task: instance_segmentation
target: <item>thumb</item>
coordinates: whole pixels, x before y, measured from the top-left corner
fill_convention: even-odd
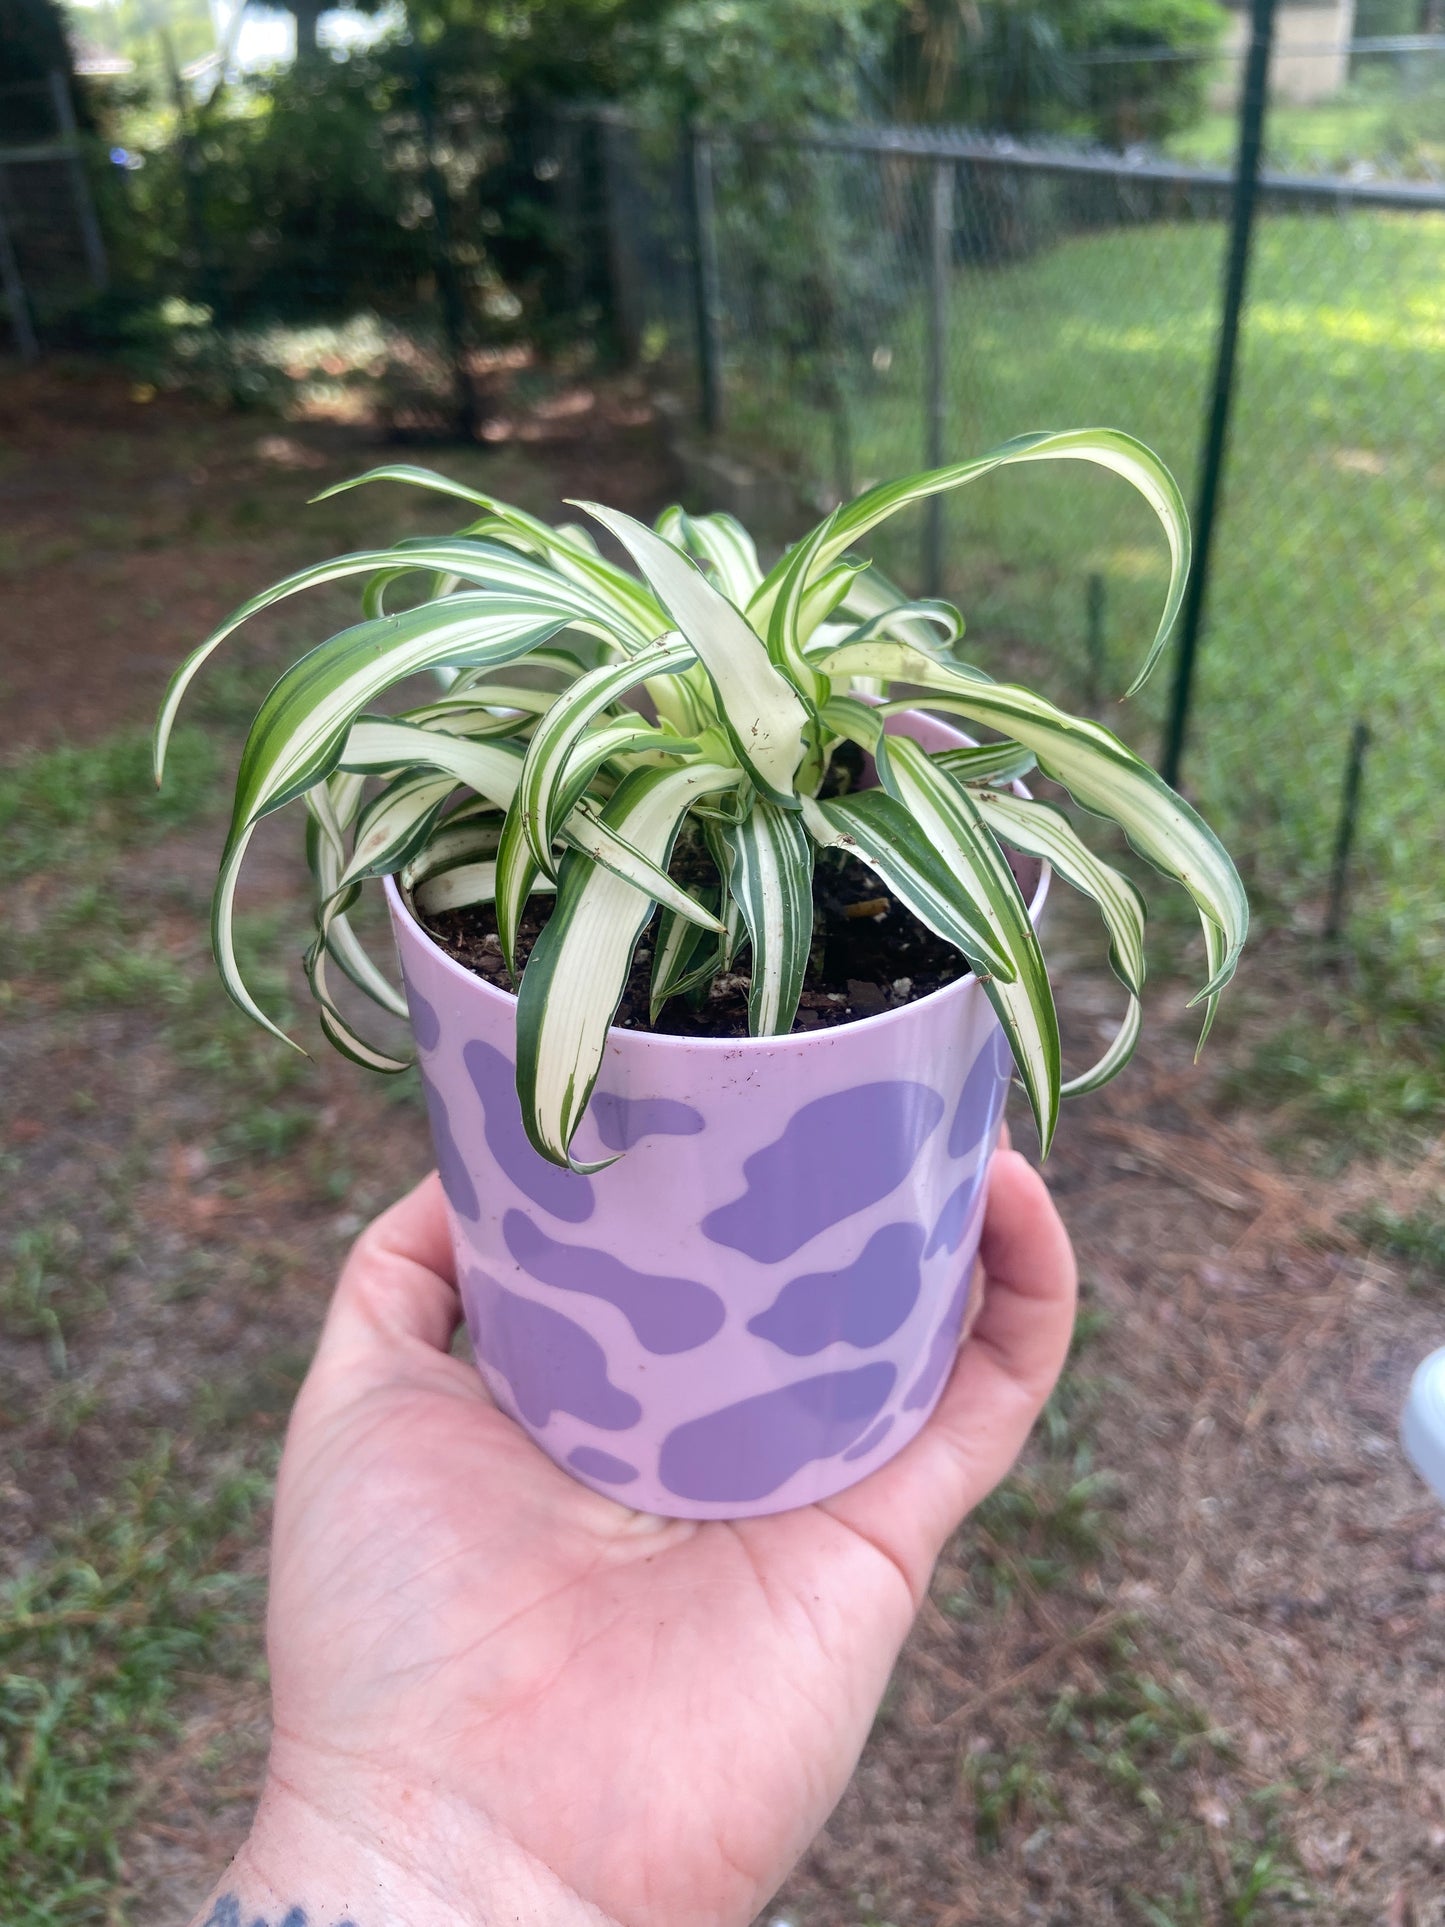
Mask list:
[[[460,1303],[455,1280],[455,1265],[441,1184],[434,1172],[363,1230],[344,1265],[323,1329],[316,1364],[359,1363],[372,1358],[394,1361],[397,1351],[411,1345],[446,1353],[460,1321]]]

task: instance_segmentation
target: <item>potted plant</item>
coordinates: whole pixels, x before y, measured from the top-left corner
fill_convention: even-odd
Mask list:
[[[1156,509],[1172,553],[1167,604],[1136,688],[1156,662],[1183,592],[1190,544],[1180,492],[1155,456],[1128,436],[1101,431],[1023,436],[981,459],[876,487],[835,511],[764,573],[748,535],[730,518],[666,511],[654,529],[601,505],[579,505],[622,546],[639,573],[608,560],[581,526],[553,527],[431,472],[391,465],[358,479],[412,482],[469,504],[463,532],[345,556],[294,575],[250,601],[190,656],[171,682],[157,728],[156,776],[180,701],[204,661],[247,617],[312,584],[363,576],[363,619],[293,662],[260,706],[243,751],[213,908],[214,953],[231,997],[269,1029],[237,966],[232,929],[236,880],[256,823],[288,802],[303,801],[317,922],[306,965],[326,1036],[360,1064],[398,1071],[406,1062],[364,1040],[338,998],[337,972],[384,1008],[412,1019],[473,1346],[494,1396],[558,1462],[595,1488],[661,1513],[712,1518],[774,1511],[836,1492],[898,1451],[925,1421],[945,1381],[971,1287],[986,1168],[1014,1067],[1048,1149],[1062,1095],[1098,1086],[1124,1065],[1138,1037],[1145,909],[1135,885],[1089,850],[1059,806],[1030,797],[1019,780],[1037,767],[1193,895],[1206,941],[1205,1029],[1246,937],[1247,903],[1229,856],[1197,814],[1109,731],[960,660],[961,618],[947,603],[909,600],[854,551],[895,510],[1009,464],[1082,458],[1128,479]],[[1034,927],[1050,871],[1097,902],[1126,1004],[1118,1038],[1091,1072],[1064,1084],[1054,998]],[[370,879],[383,880],[405,981],[405,999],[364,948],[348,915]],[[440,672],[424,700],[385,716],[377,702],[422,671]],[[423,598],[387,614],[399,583]],[[938,719],[993,733],[976,744]]]

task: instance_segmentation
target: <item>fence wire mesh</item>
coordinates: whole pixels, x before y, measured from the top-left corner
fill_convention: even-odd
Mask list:
[[[688,145],[612,124],[606,133],[628,195],[606,211],[629,238],[612,265],[645,355],[695,408],[711,355],[724,443],[792,476],[802,508],[819,510],[874,481],[1043,427],[1121,426],[1158,449],[1193,496],[1213,375],[1230,207],[1230,180],[1092,155],[939,136],[928,151],[891,151],[877,130],[810,143],[708,135],[715,275],[711,323],[695,228],[679,205]],[[1399,964],[1398,983],[1417,992],[1440,973],[1439,851],[1445,847],[1445,683],[1438,672],[1445,608],[1439,391],[1445,341],[1445,211],[1427,204],[1385,207],[1271,178],[1261,195],[1184,783],[1239,854],[1260,899],[1315,924],[1322,915],[1351,728],[1363,719],[1372,733],[1356,862],[1358,932]],[[1022,675],[1097,715],[1149,756],[1159,753],[1168,668],[1131,704],[1118,704],[1151,634],[1166,582],[1166,554],[1151,513],[1122,482],[1063,464],[996,475],[947,499],[936,560],[921,518],[882,535],[879,558],[906,582],[956,599],[969,623],[968,656],[993,675]]]
[[[639,124],[618,113],[538,110],[498,119],[483,75],[425,71],[401,51],[268,82],[263,114],[187,111],[165,142],[88,155],[90,184],[127,288],[126,346],[228,399],[367,418],[403,437],[473,431],[491,356],[557,339],[619,350],[763,473],[790,478],[800,517],[879,479],[1044,426],[1119,425],[1156,447],[1195,498],[1220,324],[1244,59],[1242,16],[1222,50],[1092,55],[1071,77],[984,75],[983,93],[1021,119],[1010,135],[862,128],[792,139]],[[1319,41],[1319,9],[1278,9],[1264,166],[1184,782],[1241,853],[1260,895],[1312,922],[1322,917],[1345,757],[1355,723],[1369,726],[1354,929],[1425,995],[1445,988],[1438,881],[1445,785],[1445,522],[1439,398],[1445,355],[1445,37],[1414,34]],[[1164,583],[1164,552],[1149,513],[1122,484],[1062,466],[994,477],[881,538],[881,560],[910,585],[948,592],[965,610],[974,660],[993,673],[1020,673],[1097,714],[1151,756],[1159,749],[1168,672],[1130,705],[1115,702],[1145,648]],[[34,156],[56,133],[54,90],[0,91],[1,303],[59,343],[88,261],[74,155]]]

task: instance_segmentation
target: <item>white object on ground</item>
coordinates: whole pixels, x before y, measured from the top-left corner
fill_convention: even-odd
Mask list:
[[[1440,1499],[1445,1500],[1445,1346],[1425,1357],[1415,1371],[1401,1418],[1401,1440],[1406,1455],[1415,1469]]]

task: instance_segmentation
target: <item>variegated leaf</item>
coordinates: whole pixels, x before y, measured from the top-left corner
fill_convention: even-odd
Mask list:
[[[654,905],[633,886],[575,851],[560,867],[557,904],[531,952],[518,996],[518,1090],[527,1134],[538,1152],[557,1164],[570,1163],[570,1143],[596,1083],[609,1026],[626,981],[635,945]],[[638,772],[626,779],[606,808],[606,828],[658,869],[665,869],[682,818],[693,800],[734,787],[739,777],[734,768],[696,763],[676,770]]]

